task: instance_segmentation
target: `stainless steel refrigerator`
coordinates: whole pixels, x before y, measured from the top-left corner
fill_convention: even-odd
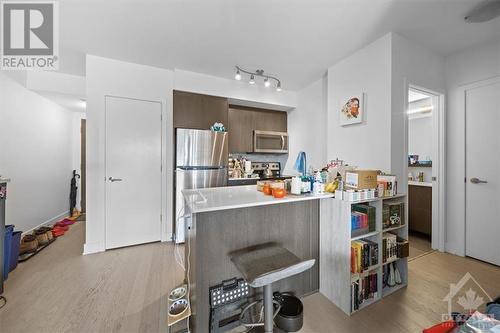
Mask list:
[[[182,129],[176,129],[176,161],[175,176],[174,229],[174,236],[176,243],[183,243],[185,239],[186,218],[186,211],[182,194],[182,190],[187,189],[192,189],[227,186],[228,140],[227,132],[215,132],[208,130]]]

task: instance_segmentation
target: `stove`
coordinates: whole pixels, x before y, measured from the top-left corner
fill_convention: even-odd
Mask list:
[[[259,178],[249,178],[245,179],[243,178],[237,179],[233,179],[229,178],[228,182],[228,186],[256,185],[258,180],[272,180],[289,179],[293,177],[289,176],[283,176],[281,173],[281,166],[280,162],[252,162],[251,166],[255,174],[259,175]],[[266,176],[266,170],[270,170],[269,171]]]

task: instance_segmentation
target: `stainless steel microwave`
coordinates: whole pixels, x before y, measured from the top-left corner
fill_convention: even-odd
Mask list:
[[[288,133],[284,132],[266,131],[258,130],[254,130],[253,145],[253,153],[288,153],[289,140],[288,139]]]

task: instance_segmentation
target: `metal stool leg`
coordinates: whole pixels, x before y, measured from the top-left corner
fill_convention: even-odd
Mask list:
[[[272,289],[271,284],[270,284],[263,286],[264,292],[264,329],[266,333],[272,333],[273,331],[273,311],[274,313],[273,300]]]

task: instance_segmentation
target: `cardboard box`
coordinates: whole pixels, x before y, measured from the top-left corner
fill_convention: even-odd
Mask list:
[[[365,189],[373,189],[377,188],[377,177],[380,171],[376,170],[355,170],[346,172],[345,181],[345,186],[350,189],[360,190]]]

